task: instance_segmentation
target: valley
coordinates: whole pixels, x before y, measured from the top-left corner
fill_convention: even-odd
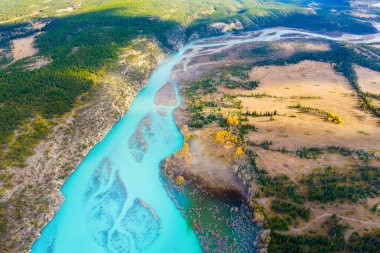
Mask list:
[[[139,167],[154,168],[155,172],[135,175],[130,164],[123,169],[112,167],[111,176],[121,170],[123,184],[127,189],[135,187],[130,175],[138,176],[140,187],[135,196],[149,196],[149,182],[161,189],[153,180],[159,172],[161,184],[181,214],[177,216],[179,229],[184,221],[195,236],[189,242],[195,249],[210,252],[314,252],[318,249],[328,252],[376,252],[380,224],[379,215],[379,117],[380,113],[379,78],[380,39],[378,34],[380,9],[376,1],[229,1],[116,1],[3,1],[0,5],[0,231],[0,252],[29,252],[32,246],[55,236],[51,229],[38,241],[42,228],[53,227],[58,213],[72,203],[73,195],[62,197],[66,184],[82,189],[87,178],[97,177],[91,174],[92,162],[101,157],[92,155],[108,140],[107,133],[115,133],[120,121],[132,122],[128,113],[138,94],[143,93],[157,67],[168,65],[179,50],[184,58],[174,66],[167,83],[153,96],[154,110],[141,105],[148,113],[131,137],[124,151],[122,139],[111,142],[122,156],[117,157],[114,153],[104,154],[114,164],[128,157],[143,161],[146,155],[153,158]],[[158,147],[151,136],[168,131],[155,118],[171,118],[171,108],[179,106],[173,113],[178,130],[171,127],[167,136],[183,135],[183,147],[170,148],[162,141],[159,152],[152,156],[148,146]],[[114,232],[103,250],[110,252],[124,252],[128,246],[116,248],[121,239],[126,246],[137,238],[119,236]],[[147,202],[137,199],[131,210],[147,210],[159,221]],[[76,175],[87,171],[80,184],[74,184]],[[99,243],[100,228],[94,225],[94,240]],[[126,227],[120,222],[112,231],[123,231]],[[149,236],[149,240],[135,244],[148,245],[156,240]],[[165,149],[169,157],[157,165]],[[115,190],[99,183],[102,191]],[[56,246],[55,252],[64,252],[65,247]],[[32,252],[47,252],[41,248],[35,247]],[[125,125],[124,135],[133,129]],[[157,217],[167,217],[168,213],[160,213]],[[95,211],[98,204],[90,202]]]

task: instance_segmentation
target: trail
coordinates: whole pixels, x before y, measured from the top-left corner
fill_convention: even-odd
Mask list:
[[[328,216],[332,216],[335,214],[329,213],[323,213],[311,221],[310,221],[304,226],[300,228],[295,228],[291,227],[291,231],[297,232],[301,232],[307,228],[313,223]],[[344,220],[348,220],[350,221],[362,223],[362,224],[377,225],[380,227],[380,223],[373,222],[369,221],[366,221],[355,219],[348,217],[340,215],[335,215],[338,217]],[[317,212],[321,212],[321,211],[314,208],[312,208],[310,209]]]

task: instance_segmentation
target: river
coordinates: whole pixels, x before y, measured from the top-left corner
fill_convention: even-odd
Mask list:
[[[162,62],[153,73],[145,88],[140,91],[127,113],[109,132],[104,139],[93,148],[63,186],[62,193],[65,197],[65,201],[53,219],[41,232],[41,236],[32,246],[32,253],[53,252],[57,253],[148,252],[177,252],[202,252],[198,238],[174,204],[160,180],[159,163],[182,147],[183,139],[174,121],[172,112],[179,105],[163,107],[155,106],[155,95],[160,88],[169,82],[174,86],[179,102],[180,98],[175,83],[170,77],[175,66],[183,60],[202,54],[209,54],[221,51],[233,45],[261,41],[273,41],[292,38],[318,38],[330,40],[342,40],[354,43],[380,42],[379,34],[366,36],[346,35],[334,37],[284,28],[272,28],[259,31],[225,35],[191,42]],[[163,108],[167,113],[162,113]]]

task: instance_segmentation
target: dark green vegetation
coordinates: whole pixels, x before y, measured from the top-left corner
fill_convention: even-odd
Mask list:
[[[323,202],[327,202],[334,201],[338,199],[342,199],[344,200],[348,199],[353,202],[356,202],[360,199],[368,197],[375,197],[380,195],[380,167],[363,166],[363,167],[356,168],[348,172],[340,172],[335,170],[331,167],[326,168],[323,172],[312,173],[307,181],[309,188],[309,199],[313,201],[317,200]]]
[[[326,235],[314,235],[311,230],[309,234],[295,236],[287,234],[283,234],[277,231],[288,231],[290,225],[296,222],[297,216],[307,221],[310,217],[311,213],[310,209],[302,205],[305,199],[312,201],[333,202],[339,199],[354,201],[368,197],[379,196],[380,182],[380,168],[376,167],[360,167],[348,172],[339,172],[330,167],[321,172],[313,173],[300,183],[308,189],[308,196],[303,196],[299,190],[299,186],[295,185],[287,176],[278,177],[271,177],[266,174],[265,170],[258,168],[255,161],[255,157],[252,151],[248,150],[247,155],[250,161],[251,167],[255,172],[263,194],[267,196],[275,196],[271,206],[272,210],[281,214],[281,216],[273,215],[266,217],[268,226],[271,228],[269,252],[334,252],[346,250],[350,252],[378,252],[379,242],[379,231],[377,230],[366,232],[362,235],[354,232],[346,241],[344,237],[348,227],[335,215],[331,216],[323,225],[328,231]]]
[[[37,38],[36,44],[43,56],[51,58],[53,62],[44,68],[30,71],[22,70],[24,61],[20,61],[7,68],[0,70],[0,102],[1,106],[0,117],[0,145],[4,147],[8,142],[13,133],[24,120],[40,115],[44,118],[51,119],[58,117],[71,110],[77,97],[84,92],[89,90],[96,79],[116,59],[119,48],[126,46],[136,37],[136,31],[145,36],[155,36],[164,46],[168,45],[166,37],[164,33],[173,28],[175,24],[170,22],[150,21],[146,18],[131,18],[119,16],[110,10],[53,20],[45,29],[45,33]],[[71,53],[74,47],[80,48],[75,54]],[[5,165],[0,163],[4,170]]]
[[[186,110],[192,114],[192,117],[189,123],[189,127],[200,128],[217,120],[218,119],[217,112],[218,103],[215,101],[201,101],[200,98],[201,95],[211,94],[217,91],[214,82],[213,78],[205,78],[195,82],[195,83],[185,89],[184,93],[188,100]],[[212,113],[206,113],[202,110],[207,107],[213,108]]]
[[[260,147],[267,150],[279,152],[284,153],[292,153],[301,158],[308,159],[316,159],[321,158],[323,154],[330,153],[337,154],[348,157],[349,156],[356,158],[364,162],[368,162],[371,159],[377,159],[373,152],[368,151],[360,149],[352,149],[340,146],[336,146],[314,147],[306,147],[293,151],[294,150],[289,150],[283,147],[279,149],[275,149],[270,147],[274,144],[272,143],[274,142],[266,140],[259,143],[248,141],[248,143],[252,146]]]
[[[262,186],[262,190],[266,197],[273,196],[282,199],[289,199],[296,203],[303,204],[304,202],[304,198],[300,192],[296,184],[290,180],[290,179],[287,175],[272,177],[268,176],[263,170],[260,174],[259,181]]]
[[[279,231],[288,231],[289,229],[289,227],[288,222],[283,219],[279,216],[274,216],[270,218],[267,221],[268,224],[271,229]]]
[[[222,96],[218,93],[217,86],[222,85],[231,89],[239,87],[243,87],[247,88],[249,86],[244,86],[247,82],[233,81],[225,76],[238,76],[245,75],[245,72],[238,72],[234,70],[223,71],[219,72],[215,75],[208,75],[188,84],[184,91],[183,91],[187,99],[187,105],[186,110],[191,113],[192,117],[189,123],[189,127],[200,128],[217,120],[220,120],[222,127],[227,126],[227,123],[220,112],[221,108],[234,108],[241,109],[241,102],[235,98],[236,96],[225,94]],[[214,94],[214,100],[206,100],[201,97]],[[256,88],[257,82],[248,82],[251,83],[256,83],[250,89]],[[247,128],[247,125],[243,126],[241,125],[242,128]],[[230,86],[231,83],[235,84]]]
[[[217,90],[216,85],[219,85],[218,78],[214,78],[207,76],[190,83],[184,90],[185,95],[187,100],[186,105],[186,110],[191,116],[188,125],[194,128],[201,128],[216,121],[219,121],[219,126],[229,131],[231,130],[233,135],[237,137],[236,141],[241,142],[249,131],[256,131],[254,124],[245,123],[248,119],[242,117],[243,115],[238,111],[234,113],[238,121],[233,127],[227,122],[227,118],[221,112],[221,108],[228,108],[242,110],[241,101],[236,99],[236,96],[226,94],[222,94]],[[207,96],[211,95],[213,100],[208,100],[203,97]]]
[[[343,172],[336,170],[332,167],[329,167],[322,171],[313,173],[300,182],[308,188],[308,200],[312,201],[333,202],[338,199],[349,200],[354,202],[367,197],[375,197],[380,195],[379,189],[380,181],[380,167],[363,166],[351,170],[347,172]],[[274,196],[282,200],[287,199],[299,204],[303,204],[306,197],[301,194],[298,186],[291,181],[287,175],[272,177],[268,176],[264,170],[256,168],[255,170],[259,176],[258,181],[265,196]],[[255,164],[251,157],[251,165]],[[252,157],[253,153],[247,153]]]
[[[380,228],[369,232],[365,232],[361,237],[357,232],[353,233],[349,239],[348,243],[347,248],[353,252],[378,252],[380,247],[380,239],[379,241],[380,235]]]
[[[322,149],[320,148],[313,148],[315,147],[309,148],[305,148],[305,147],[301,149],[296,151],[296,155],[301,158],[311,159],[315,159],[320,158],[323,153]]]
[[[363,161],[367,161],[371,159],[375,158],[374,154],[370,152],[363,150],[357,149],[359,150],[355,150],[344,147],[336,146],[328,146],[326,147],[317,147],[303,148],[296,151],[296,155],[300,157],[301,158],[311,159],[315,159],[321,157],[322,154],[326,152],[331,153],[339,154],[343,156],[352,156],[357,158]]]
[[[344,235],[347,229],[347,226],[342,224],[340,219],[334,215],[325,222],[324,226],[328,228],[328,235],[323,235],[307,236],[309,235],[294,236],[281,234],[277,232],[271,232],[271,242],[269,246],[269,252],[332,252],[341,251],[345,249],[347,245],[344,238]]]
[[[277,111],[276,110],[274,111],[258,112],[254,111],[250,112],[252,111],[247,111],[243,114],[244,116],[259,117],[264,117],[273,116],[277,115]]]
[[[277,199],[272,202],[271,209],[277,212],[282,213],[289,214],[292,219],[294,219],[298,216],[304,219],[305,220],[309,220],[311,212],[310,208],[300,207],[292,203]]]
[[[327,235],[316,235],[312,236],[306,235],[296,236],[286,235],[276,232],[271,232],[271,242],[268,248],[269,252],[295,252],[299,253],[308,252],[335,252],[346,251],[358,253],[375,253],[379,252],[380,242],[379,240],[380,234],[379,228],[365,233],[362,236],[355,232],[346,241],[344,237],[347,230],[348,226],[342,223],[341,219],[334,215],[326,221],[324,225],[328,231]]]

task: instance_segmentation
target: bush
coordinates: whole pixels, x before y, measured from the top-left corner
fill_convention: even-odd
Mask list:
[[[310,218],[311,212],[310,208],[308,208],[300,207],[289,202],[288,202],[281,200],[276,199],[274,200],[273,201],[271,207],[272,210],[282,213],[289,213],[292,218],[295,219],[299,216],[305,220],[307,220]]]
[[[284,231],[288,231],[289,229],[289,227],[286,221],[281,218],[277,216],[276,216],[269,218],[269,225],[272,230]]]

